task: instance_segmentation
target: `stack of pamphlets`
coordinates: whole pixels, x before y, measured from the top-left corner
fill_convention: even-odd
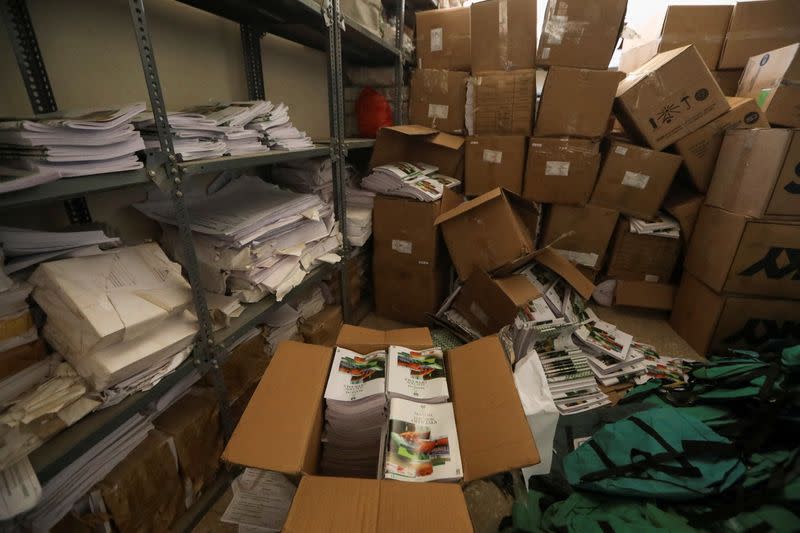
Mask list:
[[[424,403],[439,403],[446,402],[449,398],[443,352],[440,348],[432,348],[421,350],[413,350],[399,346],[390,346],[388,355],[387,374],[387,393],[390,398],[402,398]]]
[[[445,188],[453,188],[459,186],[461,181],[437,173],[439,168],[421,163],[396,162],[389,164],[374,167],[369,175],[363,178],[361,184],[363,188],[382,194],[405,197],[428,202],[440,199]]]
[[[386,369],[386,351],[380,350],[363,355],[337,346],[324,396],[326,403],[321,469],[327,475],[375,478],[379,467],[382,437],[386,429]]]
[[[639,349],[645,345],[632,344],[627,356],[624,360],[617,359],[607,354],[599,352],[593,352],[587,355],[589,363],[599,382],[605,386],[620,385],[626,383],[635,383],[639,377],[646,372],[647,368],[644,359],[644,353]]]
[[[631,350],[642,354],[646,370],[645,374],[637,378],[637,384],[643,383],[650,379],[659,379],[672,384],[682,384],[686,382],[690,371],[699,362],[680,358],[661,356],[653,346],[644,343],[632,342]]]
[[[263,136],[264,142],[271,148],[289,150],[293,150],[313,147],[313,143],[310,137],[303,131],[298,130],[290,121],[288,106],[283,103],[274,106],[268,102],[269,107],[257,116],[252,119],[246,127],[256,131]]]
[[[632,335],[625,333],[612,324],[600,320],[596,320],[579,328],[575,334],[576,340],[587,353],[598,356],[608,356],[619,362],[628,363],[632,362],[629,353],[633,339]]]
[[[359,187],[348,184],[346,188],[346,197],[347,237],[351,246],[364,246],[372,233],[372,225],[374,202],[376,193]]]
[[[632,217],[629,218],[630,222],[630,231],[633,233],[658,236],[676,239],[680,238],[680,226],[677,220],[663,212],[659,212],[654,221],[647,221]]]
[[[332,264],[340,261],[341,235],[333,217],[332,206],[324,203],[317,195],[296,193],[265,182],[257,177],[243,176],[227,183],[210,194],[203,191],[187,193],[184,197],[190,216],[203,287],[212,292],[234,295],[244,302],[255,302],[273,293],[279,301],[292,289],[302,282],[308,273],[321,264]],[[134,206],[148,216],[164,224],[163,243],[179,261],[183,261],[183,247],[176,228],[177,222],[171,200],[158,192],[154,192],[150,200]]]
[[[122,242],[116,238],[109,237],[101,230],[78,231],[72,232],[48,232],[19,228],[0,226],[0,241],[4,254],[8,259],[4,267],[6,273],[11,274],[45,261],[63,257],[73,257],[100,254],[102,251],[100,247],[107,248],[117,246]]]
[[[134,117],[145,109],[145,103],[135,103],[118,107],[54,113],[26,119],[5,119],[0,121],[0,193],[23,189],[56,180],[60,178],[140,169],[143,165],[135,153],[146,148],[141,136],[131,123]]]
[[[463,471],[452,403],[427,404],[410,401],[397,397],[390,401],[386,451],[383,475],[388,479],[416,482],[441,481],[459,481],[463,476]]]

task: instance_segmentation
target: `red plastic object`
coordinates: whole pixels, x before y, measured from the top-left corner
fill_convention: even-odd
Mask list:
[[[380,127],[393,126],[392,111],[391,106],[384,96],[374,89],[370,87],[366,87],[361,92],[356,103],[356,112],[360,137],[375,138]]]

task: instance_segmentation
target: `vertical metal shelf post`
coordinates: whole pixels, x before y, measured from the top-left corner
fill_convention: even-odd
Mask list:
[[[329,95],[330,145],[330,155],[332,163],[334,190],[334,207],[337,219],[339,220],[342,237],[343,263],[338,271],[339,275],[343,321],[347,324],[351,317],[349,297],[347,263],[350,248],[347,238],[346,211],[346,189],[344,180],[347,151],[345,144],[343,90],[343,72],[341,34],[344,24],[344,19],[340,11],[339,0],[327,0],[322,10],[328,33],[328,73]]]
[[[34,114],[51,113],[57,111],[57,106],[35,32],[27,5],[25,0],[0,0],[0,17],[3,21],[10,39],[15,56]],[[71,198],[63,202],[69,220],[71,224],[88,223],[92,220],[85,197]]]
[[[158,184],[169,192],[175,209],[179,233],[183,248],[183,257],[193,296],[196,314],[200,325],[196,345],[192,353],[195,363],[201,368],[208,367],[220,401],[220,414],[225,440],[229,438],[233,429],[227,398],[227,392],[217,360],[218,346],[214,343],[213,325],[200,279],[188,210],[184,201],[183,180],[174,149],[171,132],[145,13],[144,0],[128,0],[148,92],[157,131],[161,151],[156,162],[164,168],[166,179]],[[156,172],[151,168],[148,173],[152,179],[156,176]]]
[[[241,23],[240,27],[244,60],[244,65],[248,91],[248,96],[250,100],[265,100],[265,86],[263,76],[260,40],[263,34],[252,26]]]
[[[402,91],[404,83],[404,49],[403,45],[405,13],[405,0],[396,0],[397,4],[396,11],[395,45],[398,51],[397,57],[395,61],[395,80],[394,95],[395,99],[394,122],[397,125],[402,124],[402,109],[403,105],[402,96]]]

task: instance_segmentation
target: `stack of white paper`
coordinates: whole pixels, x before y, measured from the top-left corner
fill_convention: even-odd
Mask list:
[[[439,481],[459,481],[463,476],[459,445],[452,403],[428,404],[414,402],[399,398],[395,398],[390,401],[388,434],[384,470],[384,478],[405,481],[418,482]]]
[[[375,478],[378,469],[382,437],[385,433],[386,419],[385,372],[386,352],[382,350],[363,355],[337,346],[324,397],[326,402],[321,469],[327,475]]]
[[[444,189],[457,187],[461,182],[453,178],[436,173],[438,168],[418,163],[414,164],[406,162],[398,162],[374,167],[371,173],[362,179],[361,184],[363,188],[379,193],[395,196],[406,197],[422,201],[434,201],[442,197]]]
[[[118,246],[120,242],[118,238],[109,237],[101,230],[96,230],[69,232],[49,232],[10,227],[0,226],[0,243],[7,259],[4,269],[8,275],[43,262],[62,257],[93,255],[100,252],[99,246],[108,247]]]
[[[270,180],[275,183],[285,186],[297,192],[318,194],[325,203],[333,203],[333,176],[331,159],[326,157],[295,161],[278,165],[273,168]]]
[[[39,266],[29,279],[34,286],[33,298],[48,315],[43,334],[98,392],[149,370],[156,371],[191,343],[197,330],[197,320],[188,310],[192,299],[190,287],[181,274],[181,267],[167,258],[157,244],[150,243],[132,247],[122,248],[93,256],[68,259],[45,263]]]
[[[74,111],[40,116],[36,118],[0,121],[0,157],[3,161],[0,165],[0,193],[26,188],[61,178],[138,169],[143,167],[135,153],[146,148],[141,136],[131,123],[133,117],[145,109],[144,102],[119,107]]]
[[[272,107],[254,119],[245,127],[259,132],[263,135],[265,142],[272,148],[291,150],[314,147],[310,137],[303,131],[298,130],[290,121],[288,106],[280,102],[276,107]]]
[[[634,233],[650,235],[676,239],[680,238],[680,226],[677,220],[663,212],[659,212],[654,221],[647,221],[633,217],[629,217],[630,225],[630,231]]]
[[[330,205],[325,205],[317,195],[300,194],[280,188],[255,177],[245,176],[230,182],[212,194],[198,193],[186,195],[186,202],[190,215],[203,287],[212,292],[234,295],[244,302],[254,302],[272,293],[280,301],[289,291],[303,281],[307,273],[323,263],[334,263],[341,260],[337,252],[341,246],[341,236]],[[182,245],[175,229],[176,223],[170,199],[155,198],[135,206],[148,216],[165,224],[163,243],[179,261],[183,260]]]
[[[231,485],[233,498],[221,518],[222,522],[239,525],[239,532],[243,528],[250,528],[254,531],[276,533],[281,531],[297,488],[283,474],[251,468],[247,468]]]
[[[322,289],[320,285],[316,285],[302,298],[294,306],[298,313],[301,320],[307,320],[323,310],[325,303],[325,298]]]
[[[278,304],[268,311],[265,317],[264,329],[263,333],[266,341],[266,351],[270,354],[274,353],[280,343],[286,340],[299,340],[300,336],[299,332],[298,323],[300,315],[294,308],[286,304]]]
[[[346,201],[348,208],[354,208],[359,207],[372,209],[374,206],[374,201],[376,194],[375,192],[353,186],[348,185],[346,189]]]
[[[372,217],[373,209],[364,207],[348,207],[347,212],[347,238],[351,246],[364,246],[372,233]]]

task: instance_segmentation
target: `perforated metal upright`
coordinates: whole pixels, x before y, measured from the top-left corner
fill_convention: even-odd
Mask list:
[[[394,124],[402,124],[402,110],[403,106],[402,91],[404,83],[404,69],[405,57],[403,44],[405,13],[405,0],[396,0],[395,45],[397,49],[397,57],[395,61],[395,76],[394,99],[395,103],[394,116]]]

